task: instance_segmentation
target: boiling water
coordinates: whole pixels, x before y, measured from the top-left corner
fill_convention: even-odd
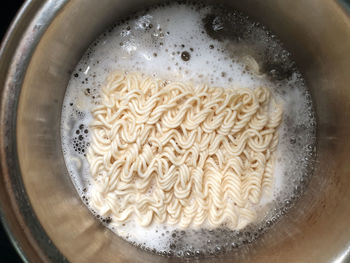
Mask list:
[[[91,45],[74,70],[65,95],[61,123],[62,145],[66,164],[73,182],[85,203],[89,206],[90,175],[85,155],[89,142],[89,124],[92,118],[90,112],[100,99],[99,92],[108,74],[117,69],[129,71],[137,71],[165,79],[207,83],[218,86],[236,85],[253,88],[261,85],[270,87],[274,94],[284,107],[283,121],[279,130],[280,139],[277,151],[278,158],[275,166],[273,193],[264,195],[260,203],[256,208],[261,216],[256,223],[240,231],[219,228],[215,230],[179,230],[176,226],[154,225],[144,228],[133,222],[117,225],[109,218],[102,218],[90,208],[97,218],[118,235],[136,245],[163,255],[185,257],[214,255],[236,249],[256,239],[284,214],[303,189],[311,173],[315,154],[315,121],[310,94],[289,53],[283,47],[277,38],[263,26],[236,12],[226,12],[224,8],[187,4],[174,4],[154,7],[112,26]]]

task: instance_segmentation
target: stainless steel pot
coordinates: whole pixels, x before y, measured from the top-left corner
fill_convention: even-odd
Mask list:
[[[1,217],[12,240],[24,259],[33,262],[166,262],[175,260],[149,254],[126,243],[99,224],[80,200],[68,176],[61,150],[59,129],[61,109],[64,93],[72,70],[91,41],[95,39],[110,23],[134,10],[152,2],[137,0],[124,1],[116,0],[34,0],[27,1],[17,16],[2,46],[0,65],[1,109],[0,122],[1,168],[0,187]],[[350,262],[350,142],[348,138],[350,133],[350,29],[349,6],[339,0],[267,0],[223,1],[227,5],[242,11],[271,28],[282,40],[293,54],[312,92],[318,118],[317,138],[318,150],[316,170],[306,193],[291,211],[272,229],[248,249],[216,259],[206,259],[201,261],[240,262]]]

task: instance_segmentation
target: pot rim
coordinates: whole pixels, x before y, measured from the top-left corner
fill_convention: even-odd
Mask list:
[[[51,1],[39,0],[31,0],[25,2],[16,15],[1,43],[0,54],[0,123],[4,124],[0,126],[0,218],[6,232],[16,250],[24,262],[68,262],[63,255],[55,246],[41,225],[32,208],[22,180],[18,161],[16,139],[16,115],[18,98],[26,71],[28,65],[40,39],[55,17],[70,0],[55,0]],[[337,2],[348,16],[350,16],[350,2],[343,0],[338,0]],[[350,248],[348,248],[345,253],[338,258],[336,262],[345,262],[350,259]]]
[[[16,140],[16,121],[18,98],[27,68],[33,53],[42,36],[53,20],[69,0],[57,0],[53,1],[37,0],[25,1],[17,13],[1,43],[0,54],[0,123],[4,123],[0,127],[0,218],[6,232],[12,244],[24,262],[68,262],[61,253],[54,245],[42,227],[32,208],[22,180],[18,160]]]

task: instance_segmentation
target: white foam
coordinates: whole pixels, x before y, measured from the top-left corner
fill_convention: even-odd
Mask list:
[[[241,55],[233,56],[232,49],[240,49],[244,44],[227,41],[221,42],[211,38],[206,34],[202,21],[206,14],[211,12],[211,7],[203,7],[198,12],[185,5],[173,5],[154,9],[147,14],[116,27],[102,35],[90,47],[77,66],[70,81],[66,92],[62,114],[62,145],[66,164],[78,192],[88,196],[90,188],[88,163],[82,150],[88,147],[89,137],[86,133],[81,141],[76,133],[82,123],[87,128],[91,120],[90,110],[98,102],[100,89],[109,73],[117,69],[122,69],[128,71],[140,71],[146,74],[166,79],[210,83],[217,86],[224,86],[237,85],[251,88],[262,85],[270,87],[275,95],[284,106],[284,118],[280,128],[280,141],[277,152],[278,157],[275,168],[273,194],[263,196],[260,205],[260,209],[268,205],[278,196],[288,197],[292,192],[293,188],[292,182],[302,177],[304,171],[300,165],[306,153],[305,145],[312,141],[312,128],[309,124],[313,122],[312,107],[306,96],[307,90],[299,73],[295,72],[290,78],[279,81],[270,81],[266,75],[258,75],[246,70],[246,64]],[[169,232],[164,231],[163,226],[154,225],[147,228],[140,227],[131,221],[124,226],[117,226],[112,223],[108,227],[127,240],[159,251],[169,250],[170,234],[176,228],[167,226]],[[277,53],[282,47],[261,28],[256,27],[249,36],[260,40],[246,43],[256,54],[274,46]],[[190,59],[186,62],[180,57],[183,51],[190,53]],[[72,143],[74,139],[79,142],[78,146]],[[88,192],[81,192],[85,187]],[[294,167],[301,167],[298,171]]]
[[[133,221],[128,222],[122,225],[111,225],[116,234],[131,242],[153,249],[155,248],[159,251],[165,251],[169,249],[169,236],[176,228],[173,226],[160,225],[154,224],[148,227],[143,227]]]

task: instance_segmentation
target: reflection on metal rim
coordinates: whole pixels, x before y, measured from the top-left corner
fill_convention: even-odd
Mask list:
[[[2,43],[0,53],[0,73],[1,93],[0,123],[5,124],[0,126],[1,168],[0,173],[3,179],[0,183],[0,188],[2,193],[0,197],[0,208],[1,220],[10,239],[23,261],[27,262],[35,260],[41,260],[36,262],[43,262],[48,260],[56,262],[68,262],[53,244],[42,227],[31,206],[22,181],[16,151],[16,133],[12,132],[16,130],[16,113],[18,96],[26,70],[32,54],[37,45],[41,37],[49,25],[51,20],[55,17],[67,1],[49,1],[46,5],[44,0],[32,0],[24,3],[10,27]],[[17,218],[15,222],[13,216]]]

